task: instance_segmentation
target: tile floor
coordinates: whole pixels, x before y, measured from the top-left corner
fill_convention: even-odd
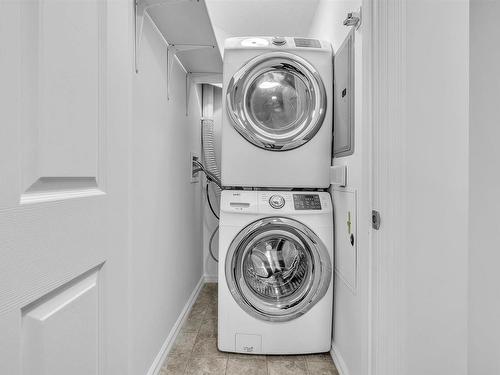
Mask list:
[[[218,351],[216,343],[217,337],[217,283],[207,283],[203,288],[176,340],[162,368],[160,375],[207,375],[211,374],[224,375],[339,375],[329,354],[330,353],[310,355],[284,356],[248,355],[222,352]]]

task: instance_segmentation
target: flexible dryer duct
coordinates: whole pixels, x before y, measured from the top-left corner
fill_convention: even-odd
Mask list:
[[[220,180],[221,174],[217,164],[215,148],[215,136],[214,121],[211,119],[201,119],[202,135],[202,143],[203,163],[208,172],[212,174]],[[212,212],[217,219],[219,218],[218,207],[220,207],[220,203],[221,191],[220,187],[215,184],[207,184],[206,188],[207,200]],[[210,236],[209,247],[209,251],[212,258],[217,262],[219,262],[213,251],[212,246],[214,238],[218,231],[218,225]],[[217,204],[215,208],[211,205],[209,186],[212,186],[215,198]]]

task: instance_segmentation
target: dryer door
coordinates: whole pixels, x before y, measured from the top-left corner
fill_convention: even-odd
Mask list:
[[[251,60],[238,71],[229,82],[226,95],[227,109],[228,114],[232,120],[233,127],[247,140],[256,146],[270,151],[285,151],[299,147],[313,138],[322,125],[326,112],[327,98],[324,86],[320,76],[313,66],[305,60],[292,54],[280,52],[274,52],[261,55]]]
[[[332,273],[331,261],[325,246],[315,233],[302,223],[292,219],[277,217],[269,217],[252,223],[243,229],[232,242],[226,257],[225,267],[226,279],[231,293],[239,305],[252,316],[269,321],[287,321],[297,318],[313,307],[325,294],[331,281]]]

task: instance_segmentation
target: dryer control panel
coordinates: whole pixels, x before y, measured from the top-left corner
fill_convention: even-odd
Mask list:
[[[257,49],[288,50],[293,49],[297,50],[310,49],[315,49],[332,50],[329,41],[310,38],[276,36],[272,37],[261,36],[259,37],[235,37],[226,39],[225,43],[224,50],[233,49]]]

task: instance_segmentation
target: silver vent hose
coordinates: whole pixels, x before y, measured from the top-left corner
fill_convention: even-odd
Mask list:
[[[202,119],[201,122],[202,127],[201,132],[201,140],[203,159],[203,164],[198,161],[194,162],[195,166],[201,169],[206,175],[209,182],[213,182],[218,187],[214,189],[215,197],[219,206],[220,206],[220,196],[222,188],[222,184],[220,178],[220,172],[216,161],[215,142],[215,127],[213,119]],[[215,262],[218,262],[218,258],[214,255],[213,246],[214,239],[219,230],[218,224],[211,234],[208,245],[210,255]],[[206,194],[207,202],[213,215],[219,220],[219,216],[214,208],[210,199],[209,185],[207,182],[206,189]]]

